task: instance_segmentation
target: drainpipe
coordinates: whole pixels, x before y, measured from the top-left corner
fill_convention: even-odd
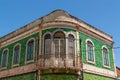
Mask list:
[[[79,39],[80,43],[80,55],[81,67],[81,80],[84,80],[83,72],[83,68],[82,55],[82,39],[81,38]]]
[[[36,52],[37,50],[36,54],[37,52],[36,63],[36,71],[37,77],[36,75],[36,80],[40,80],[40,74],[41,76],[40,72],[41,73],[39,66],[40,68],[40,61],[39,63],[40,59],[39,61],[41,54],[41,47],[42,49],[41,45],[42,35],[42,30],[41,32],[42,26],[41,24],[37,25],[39,26],[39,36],[37,40],[39,41],[37,42],[38,46]]]
[[[40,38],[36,37],[35,46],[35,54],[36,52],[35,56],[34,60],[35,58],[36,70],[35,68],[36,72],[36,80],[39,80],[37,79],[38,77],[37,78],[38,72],[38,67],[37,69],[38,65],[38,58],[39,46],[39,39]]]

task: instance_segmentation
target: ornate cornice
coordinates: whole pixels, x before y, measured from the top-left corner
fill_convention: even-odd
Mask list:
[[[73,28],[77,29],[79,31],[83,31],[83,32],[88,34],[89,35],[94,36],[94,37],[106,42],[112,45],[113,45],[114,42],[112,41],[112,37],[104,32],[96,28],[81,20],[73,16],[62,10],[56,10],[52,12],[51,13],[36,20],[31,23],[26,25],[19,29],[11,33],[0,38],[0,41],[1,43],[15,37],[24,33],[40,25],[41,26],[43,26],[39,28],[42,29],[49,25],[50,26],[54,24],[55,25],[63,25],[64,27],[64,24],[69,26],[70,24],[70,26],[73,25],[71,26],[75,25]]]

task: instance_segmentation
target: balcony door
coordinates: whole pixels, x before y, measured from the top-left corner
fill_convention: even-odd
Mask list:
[[[58,58],[65,58],[66,54],[65,53],[65,47],[66,49],[65,45],[66,47],[65,42],[65,36],[63,32],[59,31],[55,33],[54,36],[54,41],[55,53],[55,57]]]
[[[56,39],[54,40],[55,48],[55,57],[58,58],[64,58],[65,56],[65,43],[64,39]]]

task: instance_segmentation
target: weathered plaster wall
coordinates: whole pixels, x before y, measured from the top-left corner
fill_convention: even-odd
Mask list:
[[[62,26],[57,26],[59,27],[55,26],[58,28],[49,28],[42,31],[42,35],[43,35],[47,32],[51,32],[52,33],[57,30],[62,30],[66,32],[73,32],[75,34],[76,31],[72,29],[66,28],[62,28]]]

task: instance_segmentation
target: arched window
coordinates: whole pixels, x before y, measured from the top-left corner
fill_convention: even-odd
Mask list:
[[[18,64],[19,64],[19,60],[20,52],[20,45],[16,45],[18,46],[15,46],[14,50],[13,61],[13,65]]]
[[[104,46],[103,49],[103,62],[105,66],[109,66],[109,58],[108,51]]]
[[[46,34],[44,38],[44,48],[45,58],[49,58],[51,53],[51,35],[50,34]]]
[[[69,34],[68,37],[68,54],[73,55],[75,55],[75,40],[73,35],[71,34]]]
[[[58,31],[54,34],[54,38],[55,52],[55,57],[57,58],[61,58],[65,57],[65,35],[62,31]]]
[[[34,44],[34,39],[31,39],[27,44],[27,61],[32,60],[33,60],[34,49],[35,45],[34,47],[35,42]]]
[[[8,54],[8,50],[4,50],[2,56],[2,63],[1,67],[7,67],[7,62]]]
[[[93,45],[91,41],[87,41],[87,55],[88,61],[94,62],[94,50]]]

